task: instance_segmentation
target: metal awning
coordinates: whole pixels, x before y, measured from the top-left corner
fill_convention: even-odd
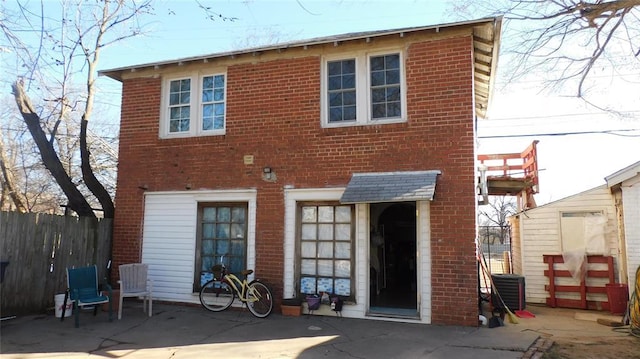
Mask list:
[[[349,204],[354,203],[395,202],[426,200],[433,200],[435,189],[437,176],[442,173],[438,170],[432,170],[428,171],[389,172],[375,173],[354,173],[340,200],[341,203]]]

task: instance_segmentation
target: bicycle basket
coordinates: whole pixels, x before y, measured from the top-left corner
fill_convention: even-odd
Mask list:
[[[221,265],[219,264],[212,266],[212,271],[215,279],[221,279],[223,275],[224,269],[225,268]]]

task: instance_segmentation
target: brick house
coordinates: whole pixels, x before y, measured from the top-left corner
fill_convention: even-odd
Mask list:
[[[459,23],[352,34],[100,71],[122,83],[120,148],[112,256],[114,265],[131,262],[149,263],[156,300],[198,304],[197,290],[210,267],[222,259],[233,272],[252,267],[259,277],[270,283],[277,300],[321,292],[340,294],[345,300],[344,317],[474,326],[478,323],[478,281],[475,256],[476,214],[475,130],[477,117],[484,117],[490,101],[499,45],[501,18],[491,18]]]

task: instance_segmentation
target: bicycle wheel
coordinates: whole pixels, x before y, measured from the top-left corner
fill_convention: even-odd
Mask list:
[[[230,285],[224,282],[215,279],[207,282],[202,288],[199,295],[200,301],[204,308],[211,311],[216,312],[222,311],[230,307],[234,300],[235,296],[234,292]]]
[[[273,296],[269,288],[263,283],[255,280],[250,283],[249,284],[247,296],[247,307],[253,315],[259,318],[265,318],[272,312],[273,306]]]

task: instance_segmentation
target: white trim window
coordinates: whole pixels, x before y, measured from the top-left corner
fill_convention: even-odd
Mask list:
[[[339,295],[354,301],[355,296],[353,276],[355,272],[354,265],[355,210],[353,205],[342,205],[330,202],[308,203],[299,203],[299,214],[300,222],[298,242],[300,256],[299,273],[300,292],[304,295],[325,292]]]
[[[226,75],[222,73],[204,75],[194,74],[190,76],[171,78],[167,78],[163,85],[163,94],[162,118],[160,128],[160,138],[187,137],[225,134],[226,124]]]
[[[322,69],[322,94],[321,98],[322,104],[321,114],[323,127],[335,127],[374,124],[406,122],[406,112],[404,66],[402,51],[391,51],[381,53],[371,53],[361,52],[351,56],[333,57],[328,57],[323,60]]]

